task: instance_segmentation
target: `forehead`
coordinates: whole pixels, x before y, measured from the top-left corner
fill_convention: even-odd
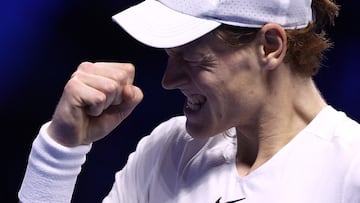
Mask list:
[[[174,54],[179,54],[184,55],[193,54],[200,53],[198,54],[205,53],[214,52],[218,51],[226,46],[225,42],[219,39],[216,35],[212,33],[209,33],[191,42],[181,46],[172,48],[165,49],[165,50],[169,55]]]

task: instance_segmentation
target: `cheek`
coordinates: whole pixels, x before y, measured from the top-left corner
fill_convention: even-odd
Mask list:
[[[257,106],[258,101],[260,98],[257,91],[256,87],[243,80],[235,80],[230,83],[225,83],[223,86],[221,94],[219,97],[222,101],[223,107],[227,113],[228,114],[233,116],[234,115],[243,114],[249,110],[251,111],[251,109],[256,108],[253,106]]]
[[[236,107],[236,103],[234,102],[238,99],[233,96],[235,96],[233,92],[226,88],[225,83],[222,85],[217,85],[216,87],[208,96],[210,110],[214,115],[215,113],[214,117],[221,120],[229,116],[229,112],[230,114]]]

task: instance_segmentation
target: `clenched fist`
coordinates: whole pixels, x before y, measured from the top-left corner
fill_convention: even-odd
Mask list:
[[[132,64],[120,63],[97,63],[83,62],[79,66],[65,86],[63,93],[54,113],[52,120],[47,130],[48,134],[60,144],[71,147],[85,144],[89,144],[106,136],[130,114],[135,107],[143,99],[143,94],[141,90],[133,84],[135,69]]]

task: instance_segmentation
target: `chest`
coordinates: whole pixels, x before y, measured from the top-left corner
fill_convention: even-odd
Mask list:
[[[325,203],[342,203],[343,177],[333,177],[336,175],[330,171],[326,172],[327,167],[307,167],[301,164],[297,165],[291,162],[276,163],[275,166],[267,165],[263,167],[246,177],[240,177],[237,172],[235,164],[232,160],[227,160],[219,154],[211,158],[198,157],[191,160],[182,168],[173,161],[165,159],[160,166],[159,171],[150,186],[149,193],[149,202],[161,202],[165,203],[170,202],[186,203],[193,202],[216,203],[238,202],[243,203],[260,203],[264,202],[275,203]]]

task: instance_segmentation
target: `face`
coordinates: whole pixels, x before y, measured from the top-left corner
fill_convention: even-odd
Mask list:
[[[230,128],[249,124],[255,119],[257,110],[263,101],[261,98],[263,90],[262,79],[263,75],[256,56],[255,46],[251,44],[238,48],[232,47],[211,33],[189,44],[179,47],[168,49],[166,51],[169,57],[167,67],[164,74],[162,84],[165,89],[178,89],[183,93],[186,98],[184,104],[184,113],[187,119],[186,124],[186,128],[189,134],[196,138],[207,138]]]

